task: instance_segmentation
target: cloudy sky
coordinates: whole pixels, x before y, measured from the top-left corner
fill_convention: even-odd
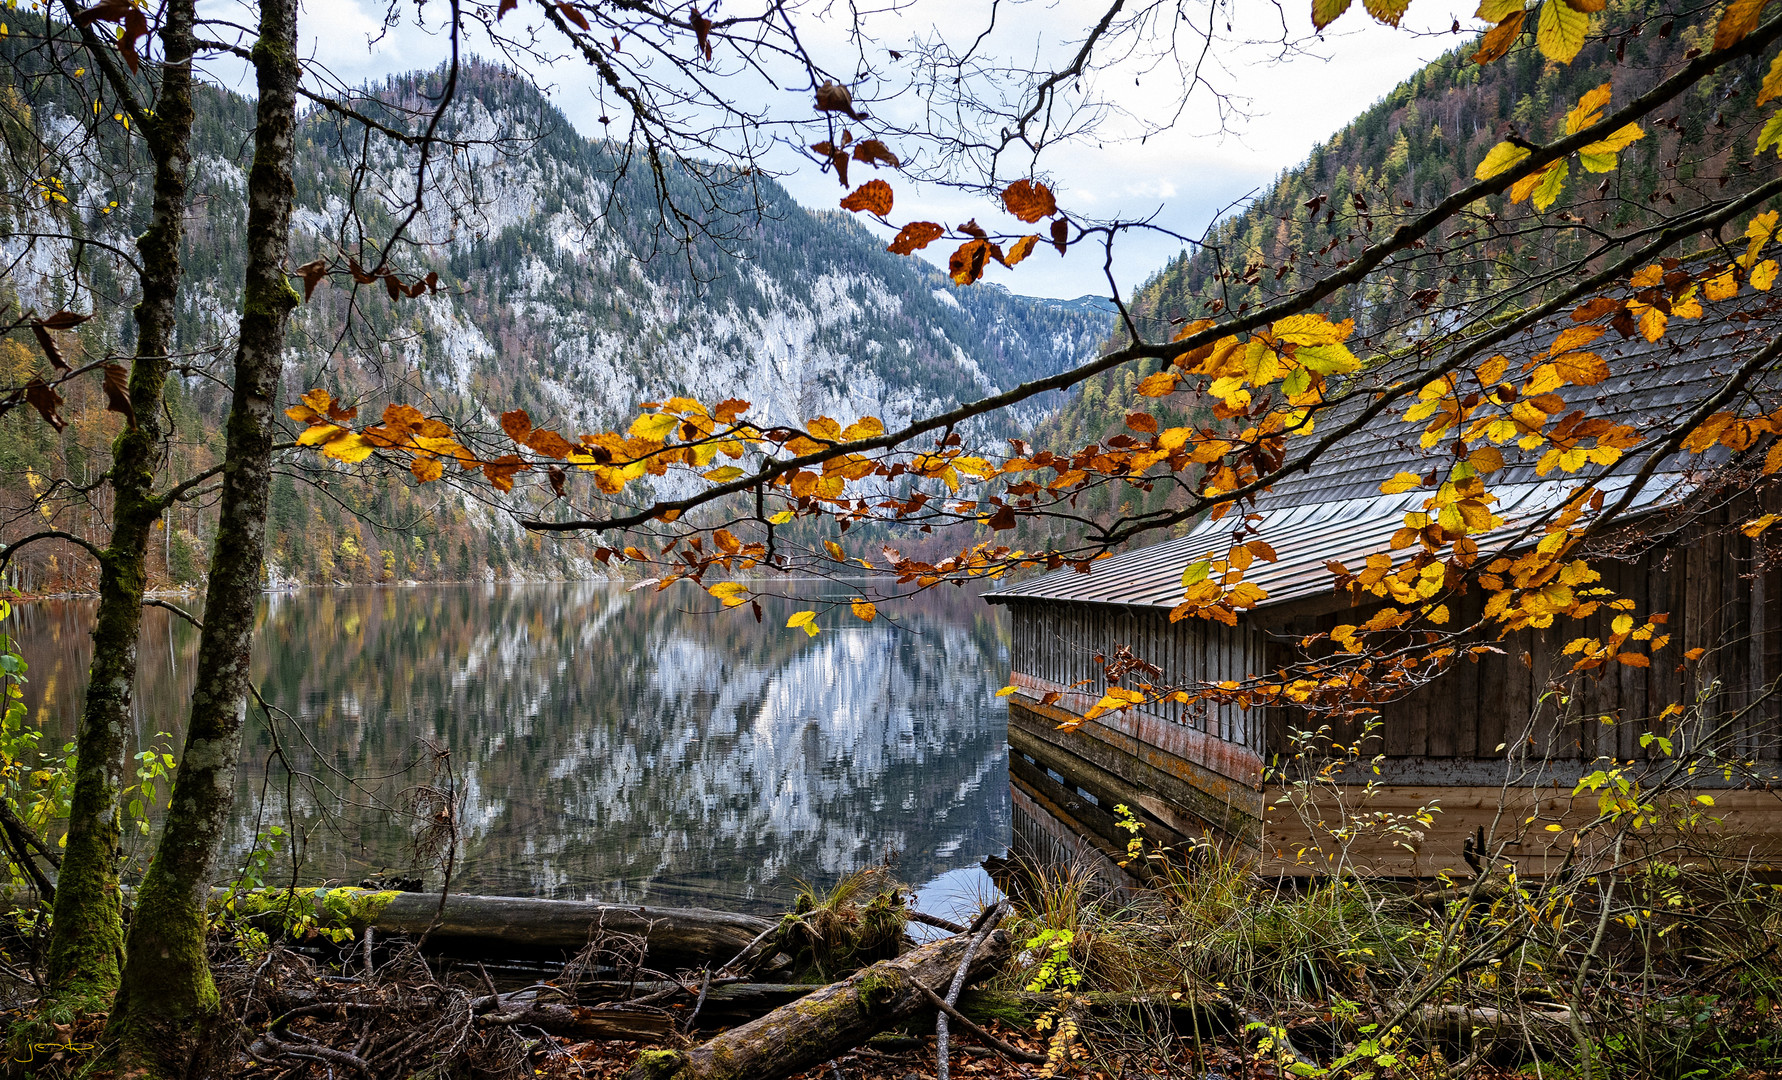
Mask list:
[[[1448,10],[1448,0],[1420,0],[1410,16],[1425,33],[1372,25],[1358,3],[1320,39],[1311,37],[1307,0],[1285,0],[1285,10],[1265,0],[1228,0],[1214,17],[1232,24],[1232,39],[1299,38],[1307,46],[1282,59],[1279,45],[1227,47],[1207,76],[1227,97],[1223,111],[1205,90],[1196,90],[1169,132],[1137,141],[1138,119],[1104,123],[1105,139],[1079,145],[1042,163],[1064,207],[1083,218],[1150,218],[1175,233],[1198,237],[1224,209],[1260,188],[1426,62],[1464,40],[1443,32],[1457,16],[1470,28],[1470,10]],[[307,55],[349,83],[439,64],[447,55],[445,40],[419,26],[445,14],[442,2],[416,7],[397,2],[402,25],[384,32],[384,5],[371,0],[306,0],[300,29]],[[1070,50],[1101,6],[1093,0],[1002,0],[992,44],[1006,57],[1052,59]],[[990,278],[1025,294],[1064,297],[1108,291],[1102,250],[1085,248],[1063,258],[1045,248],[1012,273],[993,266]],[[990,16],[991,0],[914,0],[878,24],[876,37],[887,46],[931,33],[968,41]],[[1137,117],[1180,95],[1179,63],[1147,64],[1135,59],[1102,74],[1096,90]],[[567,60],[543,73],[555,102],[585,135],[602,133],[587,69]],[[1132,289],[1183,247],[1179,239],[1138,231],[1122,238],[1112,265],[1120,289]],[[950,191],[898,188],[899,212],[954,223],[976,216],[997,217],[996,208]],[[842,192],[834,180],[787,152],[771,159],[794,197],[807,205],[833,207]],[[815,52],[846,45],[842,33],[813,14],[805,38]],[[204,6],[215,16],[246,21],[234,0],[212,0]],[[213,77],[252,92],[243,72],[217,68]],[[923,252],[946,260],[944,241]],[[472,52],[490,52],[474,38],[467,43]],[[809,109],[806,94],[788,106]]]

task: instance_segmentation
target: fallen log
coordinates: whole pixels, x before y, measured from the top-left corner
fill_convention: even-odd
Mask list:
[[[481,1016],[476,1019],[477,1027],[522,1026],[536,1027],[556,1036],[577,1040],[613,1040],[658,1041],[672,1037],[677,1033],[674,1018],[666,1013],[647,1010],[604,1009],[549,1003],[533,1003],[521,1008]]]
[[[430,932],[429,940],[446,952],[491,942],[510,952],[514,948],[576,953],[599,933],[641,939],[647,946],[647,964],[659,970],[725,961],[777,924],[769,919],[702,908],[649,908],[592,902],[449,894],[442,908],[439,894],[324,887],[262,890],[233,894],[223,889],[214,890],[213,903],[231,903],[236,913],[253,919],[288,922],[299,916],[313,919],[318,927],[416,936]]]
[[[963,935],[922,946],[892,960],[880,961],[845,980],[821,988],[754,1021],[721,1034],[703,1044],[684,1050],[650,1050],[642,1053],[627,1080],[772,1080],[804,1071],[836,1057],[876,1033],[930,1007],[917,984],[935,992],[949,985],[969,942]],[[1006,931],[994,931],[979,948],[967,974],[970,982],[1002,966],[1011,953],[1011,941]]]

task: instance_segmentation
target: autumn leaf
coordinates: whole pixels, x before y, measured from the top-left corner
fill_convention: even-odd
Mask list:
[[[1506,141],[1496,144],[1475,169],[1475,178],[1479,180],[1487,180],[1509,170],[1532,154],[1528,148]]]
[[[975,239],[966,242],[950,256],[948,270],[953,283],[963,286],[974,283],[981,278],[992,252],[993,246],[988,240]]]
[[[1475,14],[1476,17],[1487,22],[1498,23],[1524,10],[1524,0],[1482,0]]]
[[[521,408],[501,413],[500,422],[502,429],[513,441],[523,444],[532,429],[532,423],[528,413]]]
[[[417,481],[421,483],[427,483],[438,479],[443,475],[444,467],[439,461],[431,457],[416,456],[411,460],[410,471]]]
[[[104,364],[104,374],[102,388],[107,400],[107,410],[123,415],[132,429],[137,428],[137,419],[131,400],[128,387],[129,373],[122,365],[115,363]]]
[[[1321,30],[1341,15],[1351,6],[1352,0],[1312,0],[1312,19],[1316,29]]]
[[[1756,104],[1762,105],[1778,97],[1782,97],[1782,52],[1773,60],[1762,82]]]
[[[1590,22],[1590,16],[1573,8],[1562,0],[1544,0],[1541,6],[1536,33],[1537,46],[1545,57],[1559,63],[1570,63],[1582,49]]]
[[[1415,489],[1422,485],[1422,477],[1417,474],[1409,472],[1397,472],[1393,478],[1384,482],[1380,486],[1381,492],[1389,495],[1398,494]]]
[[[529,471],[532,467],[515,454],[506,454],[492,461],[483,463],[482,468],[485,476],[494,487],[503,492],[512,491],[514,486],[513,476],[520,472]]]
[[[728,483],[739,478],[745,474],[741,468],[734,466],[721,466],[701,474],[703,478],[718,484]]]
[[[864,622],[872,622],[876,617],[877,612],[876,605],[862,598],[857,597],[853,600],[851,607],[853,614]]]
[[[1396,28],[1409,5],[1409,0],[1364,0],[1364,7],[1378,22]]]
[[[847,561],[844,551],[836,542],[829,540],[824,540],[823,545],[826,551],[832,559],[838,562],[845,562]]]
[[[709,37],[713,24],[711,20],[702,15],[696,3],[690,10],[690,21],[695,32],[697,44],[708,62],[712,60],[714,55],[714,50]]]
[[[1727,49],[1736,44],[1756,28],[1767,0],[1730,0],[1716,29],[1713,45],[1714,50]]]
[[[727,581],[711,585],[707,590],[709,594],[723,602],[725,607],[730,608],[741,606],[749,601],[746,587],[741,583],[733,581]]]
[[[1480,49],[1471,58],[1476,65],[1490,64],[1506,55],[1523,30],[1526,14],[1519,5],[1514,13],[1488,31],[1482,39]]]
[[[328,268],[326,260],[322,258],[318,258],[296,268],[296,273],[304,280],[304,301],[309,300],[317,286],[325,278]]]
[[[946,229],[937,223],[923,221],[909,223],[902,228],[886,250],[894,254],[907,255],[926,247],[929,243],[945,235]]]
[[[1041,239],[1036,235],[1028,235],[1015,242],[1009,249],[1003,261],[1004,265],[1011,268],[1026,259],[1034,249]]]
[[[638,438],[658,442],[665,442],[681,422],[675,415],[667,413],[650,413],[641,415],[635,419],[628,429],[628,434]]]
[[[815,108],[821,112],[841,112],[855,120],[866,120],[868,115],[855,109],[849,89],[832,81],[826,81],[815,91]]]
[[[1002,192],[1002,200],[1007,211],[1021,221],[1031,224],[1057,213],[1057,207],[1053,194],[1044,183],[1022,179],[1011,184]]]
[[[1139,395],[1149,397],[1161,397],[1173,393],[1180,380],[1180,376],[1171,371],[1161,371],[1148,376],[1139,382],[1135,388]]]
[[[1051,242],[1060,255],[1064,256],[1067,252],[1069,229],[1069,221],[1061,216],[1054,220],[1050,228]]]
[[[39,378],[34,377],[26,384],[25,393],[26,401],[59,433],[67,427],[66,420],[61,417],[58,410],[65,401],[54,388],[45,383]]]
[[[791,616],[786,624],[787,628],[799,628],[804,630],[808,636],[816,636],[819,631],[815,622],[816,612],[807,610],[795,613]]]
[[[1546,211],[1557,199],[1561,193],[1569,170],[1565,161],[1561,160],[1555,162],[1541,173],[1541,181],[1535,188],[1532,195],[1532,201],[1537,211]]]
[[[855,144],[852,151],[852,156],[854,160],[875,166],[884,165],[894,168],[900,167],[900,159],[879,139],[865,139]]]
[[[46,323],[35,319],[31,325],[32,332],[40,348],[52,366],[56,370],[65,372],[71,370]]]
[[[882,180],[874,179],[867,182],[840,201],[841,208],[855,212],[869,212],[882,217],[890,213],[893,206],[894,192],[890,185]]]

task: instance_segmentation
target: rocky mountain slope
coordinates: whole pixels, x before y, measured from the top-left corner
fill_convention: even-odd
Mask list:
[[[407,279],[438,273],[440,290],[411,299],[342,278],[323,283],[295,319],[285,396],[321,385],[348,399],[416,401],[460,424],[491,426],[498,412],[519,406],[560,429],[591,430],[622,422],[643,402],[677,394],[750,400],[768,421],[877,415],[889,425],[1070,366],[1095,350],[1111,323],[1098,304],[1027,299],[994,287],[957,288],[926,262],[893,256],[845,213],[802,209],[771,179],[751,177],[716,188],[681,170],[665,177],[669,197],[717,234],[684,247],[670,231],[641,165],[618,179],[617,147],[583,138],[528,82],[495,65],[469,64],[440,134],[459,145],[427,168],[428,195],[392,261]],[[86,355],[128,351],[132,278],[121,261],[82,238],[126,249],[147,210],[142,156],[118,124],[90,123],[54,80],[33,78],[17,35],[0,41],[12,82],[0,88],[0,123],[11,149],[0,206],[0,301],[25,308],[98,312],[69,342]],[[586,570],[577,543],[542,542],[517,530],[496,505],[391,478],[364,481],[292,470],[275,483],[272,557],[278,576],[307,581],[576,574]],[[176,429],[175,471],[206,467],[219,453],[230,337],[240,292],[249,101],[215,87],[200,94],[186,288],[178,347],[192,357],[169,402]],[[389,236],[416,181],[414,152],[317,111],[302,124],[293,251],[298,260],[355,250],[359,237]],[[72,390],[63,435],[18,412],[0,421],[0,470],[12,508],[27,504],[31,485],[101,470],[114,424],[93,387]],[[155,574],[188,581],[204,566],[206,510],[178,511]],[[396,125],[419,126],[399,105],[422,106],[442,88],[436,72],[393,79],[356,104]],[[0,363],[21,377],[43,362],[26,334],[0,343]],[[74,584],[66,561],[22,565],[26,586]],[[1007,434],[1043,415],[1043,402],[1024,415],[995,419],[988,434]],[[91,531],[99,510],[75,508],[61,524]],[[68,203],[43,199],[39,179],[56,176]],[[43,155],[31,133],[56,147]]]

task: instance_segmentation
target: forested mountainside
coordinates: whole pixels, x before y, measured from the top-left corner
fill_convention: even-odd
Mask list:
[[[411,400],[465,428],[493,428],[499,412],[518,407],[560,430],[596,430],[621,422],[642,402],[682,393],[710,401],[740,396],[769,421],[879,415],[888,425],[1076,364],[1105,339],[1112,321],[1105,305],[1020,298],[996,287],[957,288],[928,263],[894,256],[845,213],[804,210],[769,178],[728,176],[721,192],[683,170],[665,176],[670,195],[715,234],[684,247],[665,228],[643,163],[619,180],[616,147],[584,138],[525,80],[493,64],[469,63],[439,134],[460,146],[434,155],[429,195],[394,260],[406,280],[439,274],[439,290],[412,298],[387,296],[383,283],[323,282],[296,316],[282,405],[318,385],[349,401]],[[56,80],[23,78],[0,88],[0,131],[8,141],[0,208],[0,302],[18,309],[94,311],[94,319],[62,337],[72,359],[128,353],[133,280],[120,258],[149,210],[140,152],[102,106],[49,98]],[[355,480],[338,473],[299,475],[294,465],[275,480],[270,572],[277,581],[444,579],[586,573],[588,544],[526,536],[494,505],[397,476]],[[227,374],[244,261],[244,163],[251,146],[252,102],[209,86],[199,94],[191,223],[177,348],[191,359],[169,394],[174,476],[202,470],[220,458]],[[414,183],[414,153],[317,109],[301,125],[294,260],[353,251],[359,235],[388,236]],[[70,387],[60,434],[22,408],[0,420],[0,476],[25,482],[1,493],[13,521],[59,476],[86,485],[105,467],[118,422],[94,384]],[[191,582],[205,565],[209,513],[202,504],[177,508],[153,566],[155,581]],[[440,72],[396,78],[355,103],[394,126],[418,129],[424,118],[380,103],[426,107],[443,89]],[[15,568],[19,584],[46,590],[82,585],[67,556],[47,547]],[[0,342],[0,361],[16,385],[46,363],[27,331]],[[102,532],[103,505],[60,511],[55,524],[86,536]],[[31,70],[14,37],[0,40],[12,71]],[[999,435],[1040,418],[1036,410],[992,421]]]
[[[1713,18],[1703,31],[1654,17],[1656,2],[1628,0],[1615,5],[1635,28],[1625,36],[1589,41],[1571,65],[1550,64],[1527,39],[1507,59],[1482,67],[1471,62],[1479,41],[1470,41],[1433,62],[1320,145],[1251,204],[1215,225],[1204,249],[1186,249],[1137,292],[1132,306],[1149,332],[1164,334],[1173,323],[1256,306],[1338,271],[1370,241],[1389,235],[1403,217],[1426,209],[1473,181],[1475,169],[1494,144],[1516,135],[1539,144],[1564,134],[1565,116],[1585,92],[1609,82],[1615,105],[1629,101],[1712,43]],[[1341,289],[1320,306],[1332,319],[1356,319],[1355,353],[1363,358],[1393,348],[1406,332],[1427,333],[1458,319],[1527,307],[1550,285],[1552,268],[1589,251],[1599,238],[1591,226],[1644,227],[1698,204],[1728,171],[1776,170],[1777,157],[1752,155],[1763,114],[1753,105],[1765,69],[1753,58],[1730,75],[1704,80],[1640,140],[1621,152],[1619,169],[1601,175],[1574,170],[1557,202],[1538,215],[1530,203],[1497,196],[1472,206],[1469,226],[1496,236],[1488,260],[1462,261],[1420,256],[1376,269],[1363,286]],[[1206,420],[1187,391],[1161,399],[1135,397],[1134,387],[1154,366],[1109,372],[1089,382],[1033,431],[1036,444],[1063,451],[1119,433],[1129,412],[1143,407],[1165,427]],[[1094,515],[1112,514],[1112,488],[1085,494],[1081,504]],[[1141,509],[1159,507],[1171,496],[1170,485],[1158,484]],[[1122,487],[1121,499],[1141,499]]]

